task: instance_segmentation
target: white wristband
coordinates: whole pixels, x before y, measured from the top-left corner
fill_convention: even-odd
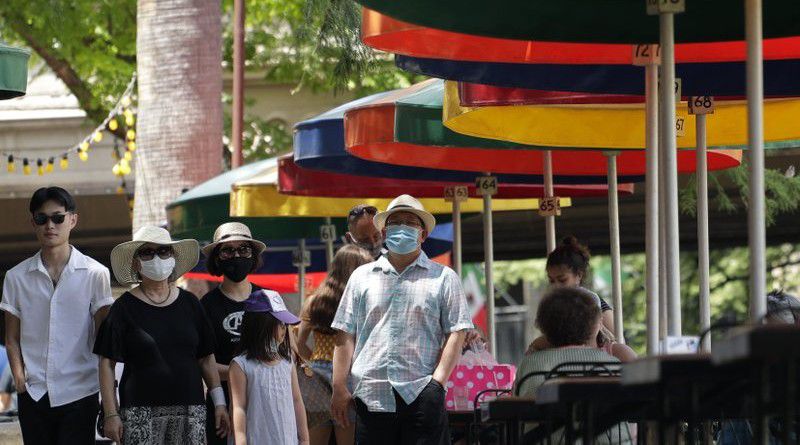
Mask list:
[[[221,386],[219,386],[214,388],[209,391],[211,398],[215,407],[218,406],[227,406],[223,390]]]

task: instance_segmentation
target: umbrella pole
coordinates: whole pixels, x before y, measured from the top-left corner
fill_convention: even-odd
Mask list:
[[[765,248],[766,243],[765,212],[764,167],[763,89],[762,8],[762,0],[745,0],[745,14],[747,49],[746,74],[747,86],[749,172],[749,198],[748,215],[750,270],[750,321],[758,321],[766,312],[766,271]]]
[[[666,268],[668,284],[667,294],[668,316],[668,335],[673,336],[681,336],[680,271],[679,221],[678,207],[676,139],[675,112],[676,100],[673,88],[675,81],[674,46],[674,14],[670,12],[661,12],[659,16],[660,22],[660,35],[662,63],[662,91],[661,106],[663,111],[662,118],[662,124],[664,136],[662,147],[664,154],[665,179],[663,192],[665,196],[666,251],[663,256],[666,261]]]
[[[305,284],[306,266],[305,261],[306,243],[304,238],[301,238],[299,241],[300,260],[298,264],[298,292],[300,301],[300,305],[302,308],[304,303],[305,297]]]
[[[493,276],[493,249],[492,206],[492,191],[488,190],[483,190],[485,187],[479,187],[479,191],[483,194],[484,263],[485,269],[487,320],[487,336],[489,340],[490,350],[496,357],[497,351],[496,347],[495,314],[494,287]],[[486,176],[478,179],[484,181],[490,178],[490,173],[486,173]],[[496,180],[494,183],[496,190]]]
[[[607,160],[608,189],[609,211],[609,223],[611,255],[612,275],[612,285],[614,332],[617,342],[624,344],[622,293],[621,284],[621,272],[619,218],[619,211],[617,179],[617,152],[606,152]]]
[[[462,243],[461,220],[460,202],[456,197],[452,202],[452,213],[453,235],[452,253],[454,269],[458,276],[462,278]]]
[[[658,113],[659,121],[659,125],[657,129],[659,138],[658,153],[659,164],[658,179],[658,204],[659,208],[658,215],[659,271],[659,336],[660,340],[664,340],[667,335],[668,316],[667,303],[667,299],[669,284],[663,255],[666,251],[666,226],[665,222],[666,202],[665,195],[663,190],[665,181],[665,168],[663,144],[664,144],[664,127],[661,125],[663,112],[659,103],[659,109]]]
[[[696,119],[696,164],[697,186],[697,223],[698,257],[699,296],[700,328],[701,332],[709,328],[711,323],[710,306],[709,267],[709,226],[707,162],[706,119],[706,114],[697,114]],[[701,346],[702,351],[709,352],[711,347],[710,335],[706,335]]]
[[[544,174],[545,196],[546,198],[550,198],[554,197],[553,173],[552,164],[552,153],[549,149],[543,152],[544,162]],[[554,250],[556,246],[556,240],[555,215],[550,215],[545,217],[547,255]]]
[[[330,271],[333,260],[334,254],[334,236],[329,236],[325,239],[326,251],[326,258],[327,270]],[[331,217],[325,217],[324,221],[326,226],[331,227]]]
[[[659,209],[658,186],[658,66],[652,63],[645,66],[646,84],[646,216],[646,289],[647,355],[654,355],[658,353],[659,328],[659,246],[660,237],[658,229]]]

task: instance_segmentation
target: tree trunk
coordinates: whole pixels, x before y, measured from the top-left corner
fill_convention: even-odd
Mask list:
[[[138,0],[137,60],[138,64],[138,111],[136,165],[136,181],[133,228],[134,232],[143,225],[166,225],[165,206],[179,196],[183,191],[219,174],[222,164],[222,141],[223,119],[221,97],[222,88],[221,9],[219,0]]]

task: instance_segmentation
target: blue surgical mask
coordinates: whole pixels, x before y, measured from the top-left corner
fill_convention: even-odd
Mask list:
[[[419,245],[418,241],[420,233],[420,229],[404,225],[393,225],[386,228],[386,246],[390,252],[402,255],[411,253],[418,249]]]

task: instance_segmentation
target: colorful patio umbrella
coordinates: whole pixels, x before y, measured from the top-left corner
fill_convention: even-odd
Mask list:
[[[358,0],[362,5],[402,21],[453,32],[509,39],[591,43],[655,43],[659,41],[659,18],[648,14],[645,2],[637,0],[619,0],[600,2],[593,0],[566,0],[557,2],[520,0],[506,0],[497,2],[448,0],[429,1],[423,0]],[[675,25],[675,42],[707,42],[744,40],[744,10],[740,7],[733,7],[728,0],[692,1]],[[793,36],[797,34],[797,24],[800,19],[800,4],[792,0],[771,0],[764,8],[764,38]]]
[[[28,72],[28,61],[30,57],[30,52],[24,49],[16,48],[0,44],[0,100],[10,99],[24,95],[26,91]]]
[[[457,61],[545,64],[633,65],[633,55],[630,44],[578,43],[506,39],[451,32],[401,21],[367,8],[362,8],[362,41],[375,49],[406,56]],[[708,43],[684,43],[675,45],[675,58],[677,63],[743,61],[747,58],[745,41],[717,41]],[[764,39],[764,60],[800,58],[800,37]]]

